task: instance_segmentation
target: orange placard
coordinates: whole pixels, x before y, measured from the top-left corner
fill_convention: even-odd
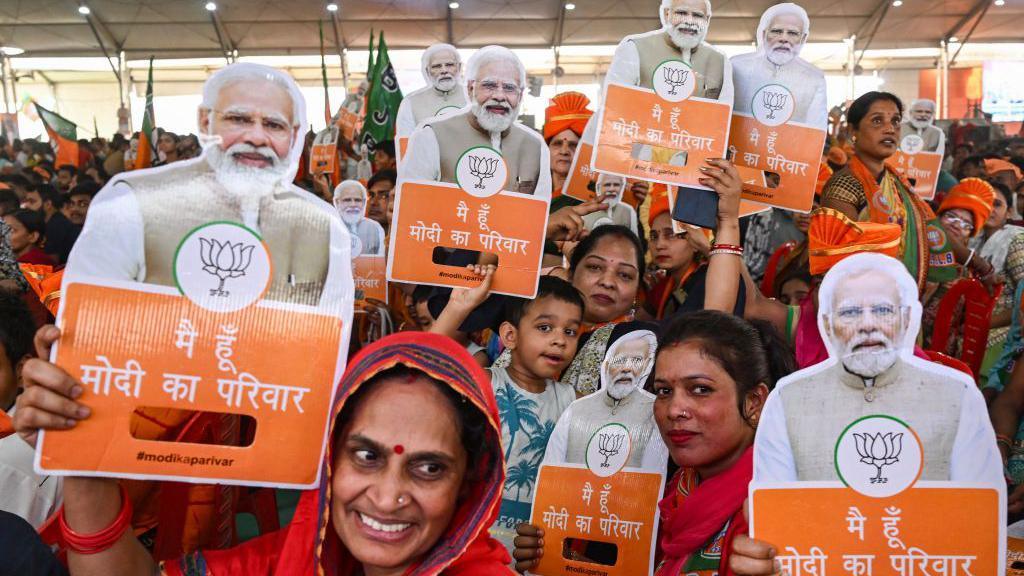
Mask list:
[[[73,282],[65,285],[61,316],[63,333],[52,360],[84,385],[80,401],[92,408],[92,415],[71,430],[47,432],[41,437],[36,466],[46,473],[132,477],[304,488],[316,487],[324,448],[342,333],[341,321],[338,317],[261,303],[235,311],[212,313],[171,289],[142,285],[126,288]],[[137,439],[130,432],[132,413],[137,406],[248,415],[256,420],[254,443],[246,447],[180,443]],[[322,351],[297,357],[295,350]]]
[[[920,152],[913,154],[909,154],[902,151],[898,151],[886,161],[893,169],[902,174],[912,182],[914,191],[924,200],[931,200],[935,195],[943,158],[943,154],[931,152]]]
[[[338,128],[335,126],[330,126],[316,135],[310,151],[310,165],[309,169],[311,174],[330,174],[334,172],[336,164],[338,160],[337,153],[337,148]]]
[[[370,299],[386,303],[388,293],[386,277],[387,260],[386,256],[360,256],[352,260],[355,294],[355,299],[363,301]]]
[[[585,202],[594,199],[594,193],[593,186],[596,181],[597,173],[593,171],[590,162],[593,152],[593,145],[581,141],[577,147],[569,173],[568,177],[563,185],[561,193]]]
[[[451,287],[470,287],[478,285],[481,278],[462,268],[435,263],[435,249],[476,251],[498,255],[498,263],[491,292],[530,298],[535,297],[548,215],[548,198],[505,191],[484,198],[471,195],[455,184],[409,181],[400,183],[396,196],[388,259],[387,278],[392,281]]]
[[[773,187],[763,184],[750,183],[744,176],[743,199],[795,211],[809,212],[813,206],[814,192],[826,131],[791,122],[776,125],[764,124],[750,114],[733,113],[729,144],[733,151],[733,160],[737,167],[743,167],[752,172],[769,173],[779,175],[777,185]]]
[[[836,483],[793,482],[784,485],[760,487],[751,484],[751,536],[772,544],[778,551],[777,559],[790,574],[891,574],[905,576],[933,574],[987,576],[999,576],[1003,547],[999,494],[996,488],[968,487],[951,483],[921,483],[894,496],[880,498],[868,497]]]
[[[398,146],[399,162],[403,160],[408,150],[408,148],[410,137],[404,136],[397,139]]]
[[[347,140],[354,141],[360,127],[361,119],[359,115],[343,107],[339,109],[336,120],[336,124],[340,130],[341,136]]]
[[[623,469],[611,476],[599,477],[584,466],[547,465],[540,468],[530,523],[545,530],[543,557],[531,573],[543,576],[576,576],[583,574],[610,576],[631,576],[652,574],[658,527],[658,504],[665,480],[662,474]],[[566,538],[615,545],[613,554],[606,545],[602,553],[586,555],[595,549],[580,542],[565,546]]]
[[[725,157],[732,106],[715,100],[693,97],[675,103],[661,97],[653,90],[608,83],[605,87],[598,134],[592,161],[593,169],[599,172],[607,172],[630,178],[707,189],[697,181],[702,177],[699,169],[707,159]]]

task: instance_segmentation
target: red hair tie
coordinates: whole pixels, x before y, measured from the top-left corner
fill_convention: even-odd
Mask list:
[[[70,551],[80,554],[87,555],[100,553],[112,547],[130,527],[133,510],[127,491],[123,485],[119,485],[121,500],[121,508],[118,515],[110,526],[98,532],[87,535],[80,534],[69,528],[66,522],[64,508],[62,507],[58,517],[59,526],[62,538]]]

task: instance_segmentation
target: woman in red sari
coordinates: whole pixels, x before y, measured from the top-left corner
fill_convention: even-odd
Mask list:
[[[88,539],[106,531],[115,535],[105,549],[68,553],[72,575],[118,574],[326,576],[429,575],[510,575],[507,552],[486,534],[499,502],[504,476],[496,405],[488,379],[462,346],[443,336],[423,333],[402,333],[387,337],[364,349],[351,362],[337,390],[330,434],[332,441],[323,465],[321,489],[304,492],[290,526],[227,550],[198,552],[161,566],[162,573],[126,525],[119,531],[112,529],[124,515],[116,479],[68,478],[65,484],[64,531]],[[33,443],[39,427],[60,428],[59,421],[82,418],[72,390],[79,385],[55,365],[36,360],[28,369],[28,390],[16,415],[29,414],[14,423],[20,434]]]

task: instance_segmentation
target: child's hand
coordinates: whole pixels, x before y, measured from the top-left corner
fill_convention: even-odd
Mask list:
[[[517,526],[517,535],[514,541],[514,546],[513,557],[515,560],[515,569],[520,572],[535,568],[540,559],[543,554],[543,542],[544,531],[536,526],[526,523],[522,523]]]
[[[470,272],[483,277],[482,281],[476,287],[470,288],[453,288],[448,306],[456,307],[461,310],[468,311],[474,309],[481,304],[487,299],[493,280],[496,269],[495,265],[487,264],[483,265],[479,264],[470,264],[465,268]]]

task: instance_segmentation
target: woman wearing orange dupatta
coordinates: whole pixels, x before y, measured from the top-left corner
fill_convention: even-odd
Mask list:
[[[648,217],[650,234],[650,246],[654,263],[665,274],[646,294],[645,311],[658,321],[670,317],[686,302],[689,287],[687,283],[704,263],[703,255],[711,246],[701,230],[695,229],[679,234],[675,232],[669,209],[667,192],[654,195]],[[703,292],[697,296],[703,305]]]
[[[194,553],[178,561],[162,564],[164,575],[373,576],[380,574],[469,576],[512,575],[506,550],[486,535],[499,503],[504,476],[496,405],[488,378],[461,346],[446,337],[422,332],[391,335],[365,348],[350,363],[335,396],[328,454],[323,463],[321,488],[304,493],[290,526],[228,550]],[[104,531],[119,514],[120,502],[116,480],[68,478],[65,485],[65,520],[70,531],[93,534]],[[69,553],[71,572],[76,575],[151,574],[157,567],[132,534],[124,532],[111,546],[95,553]],[[37,363],[31,385],[40,388],[26,406],[43,413],[60,401],[67,403],[59,418],[75,417],[76,405],[66,393],[74,384],[66,372],[50,364]],[[38,417],[15,423],[20,434],[32,438],[43,421]]]
[[[873,91],[865,94],[854,101],[847,112],[847,121],[853,132],[855,151],[848,164],[829,179],[823,189],[821,206],[839,211],[852,220],[868,221],[880,224],[898,224],[902,230],[899,256],[923,293],[926,282],[946,282],[957,276],[957,262],[967,262],[971,254],[966,246],[952,240],[929,206],[914,193],[909,183],[885,162],[898,151],[903,108],[902,102],[894,94]],[[994,279],[994,270],[989,263],[979,258],[971,258],[969,263],[982,281],[990,284]]]

